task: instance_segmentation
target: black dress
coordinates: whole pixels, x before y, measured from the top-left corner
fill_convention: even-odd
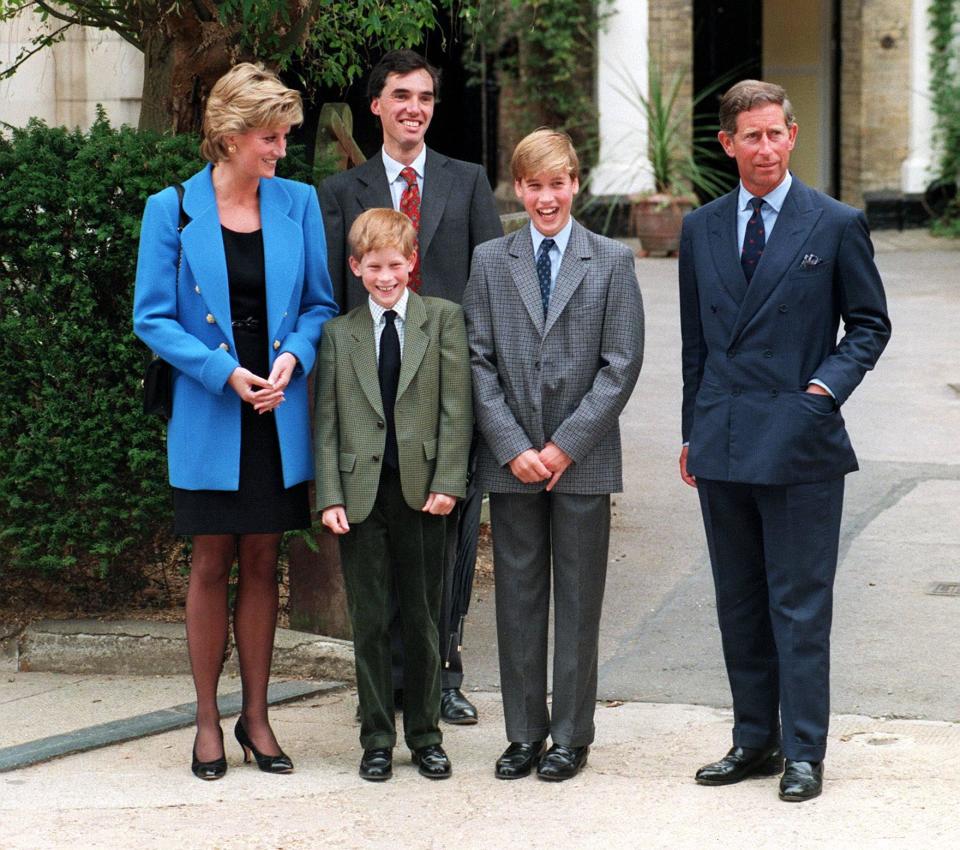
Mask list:
[[[174,489],[174,532],[179,535],[276,533],[310,526],[307,482],[284,488],[280,451],[275,419],[272,413],[259,414],[245,401],[241,407],[241,442],[239,488],[235,491]],[[222,227],[236,352],[241,366],[262,377],[269,375],[269,353],[267,333],[266,296],[262,231],[240,233]]]

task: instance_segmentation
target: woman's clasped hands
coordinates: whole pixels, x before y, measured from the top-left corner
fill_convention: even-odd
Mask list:
[[[297,364],[296,356],[285,351],[276,358],[269,377],[265,379],[242,367],[237,367],[231,374],[228,380],[228,384],[244,402],[251,404],[258,413],[262,414],[272,411],[285,400],[284,391],[290,381]]]

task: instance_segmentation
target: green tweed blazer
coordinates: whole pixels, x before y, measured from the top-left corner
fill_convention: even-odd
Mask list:
[[[465,496],[469,450],[473,428],[471,375],[463,312],[459,305],[439,298],[421,297],[411,292],[408,302],[398,390],[394,413],[402,490],[410,508],[420,511],[432,491],[461,498]],[[373,322],[367,302],[345,315],[325,323],[317,365],[315,407],[316,510],[344,504],[349,523],[363,522],[372,510],[377,493],[386,439],[385,419],[379,386]]]

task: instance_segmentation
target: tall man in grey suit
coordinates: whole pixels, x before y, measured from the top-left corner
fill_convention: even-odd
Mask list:
[[[684,221],[679,263],[683,380],[681,478],[698,489],[714,579],[721,636],[734,707],[733,747],[721,760],[699,769],[695,779],[705,785],[733,784],[751,775],[781,775],[780,799],[804,801],[821,793],[829,714],[829,637],[845,474],[858,468],[840,409],[885,348],[891,330],[864,214],[804,185],[787,170],[798,129],[783,88],[750,79],[734,85],[721,99],[719,139],[726,154],[736,160],[741,184],[730,193],[692,212]]]
[[[363,164],[325,179],[319,188],[333,292],[343,314],[365,301],[368,294],[350,268],[347,235],[355,219],[368,208],[391,207],[409,214],[418,230],[418,257],[409,285],[412,291],[461,303],[474,246],[503,234],[491,188],[481,166],[446,157],[425,145],[425,135],[431,122],[439,88],[439,72],[420,55],[408,49],[388,52],[371,72],[367,87],[372,111],[382,121],[383,151]],[[477,710],[462,693],[463,671],[459,637],[460,621],[451,604],[455,564],[472,574],[482,495],[471,482],[466,498],[458,507],[457,535],[451,535],[445,571],[440,630],[442,669],[441,716],[446,722],[464,725],[477,723]],[[402,656],[398,622],[393,627],[398,656]],[[402,667],[398,664],[394,672],[396,687],[402,687]]]
[[[508,747],[496,763],[495,775],[503,780],[528,776],[535,766],[540,779],[559,781],[574,777],[585,763],[594,732],[599,626],[608,554],[611,493],[622,490],[621,449],[618,419],[638,379],[643,354],[643,312],[632,252],[621,244],[591,233],[571,218],[571,203],[579,188],[577,155],[567,134],[541,128],[520,141],[511,162],[516,192],[531,219],[530,226],[477,248],[464,301],[473,376],[475,413],[481,435],[477,456],[479,485],[489,492],[496,581],[496,610],[501,682]],[[547,707],[547,641],[552,565],[555,608],[552,717]]]

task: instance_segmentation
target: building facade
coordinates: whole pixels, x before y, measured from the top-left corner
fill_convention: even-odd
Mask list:
[[[803,180],[854,205],[868,208],[874,224],[900,225],[917,220],[917,201],[934,176],[935,154],[931,147],[934,121],[928,92],[930,40],[925,0],[747,0],[726,4],[697,0],[607,0],[607,19],[599,37],[595,85],[600,124],[600,156],[589,187],[595,195],[627,195],[651,188],[643,112],[631,92],[648,90],[648,59],[654,59],[665,79],[677,72],[685,74],[682,95],[687,100],[722,75],[759,76],[787,87],[801,131],[791,165]],[[19,126],[34,115],[52,124],[86,127],[94,120],[96,104],[103,104],[113,124],[137,123],[143,74],[140,52],[111,32],[73,28],[64,42],[28,60],[13,78],[0,83],[0,121]],[[0,26],[0,67],[8,67],[39,25],[38,18],[28,14]]]

